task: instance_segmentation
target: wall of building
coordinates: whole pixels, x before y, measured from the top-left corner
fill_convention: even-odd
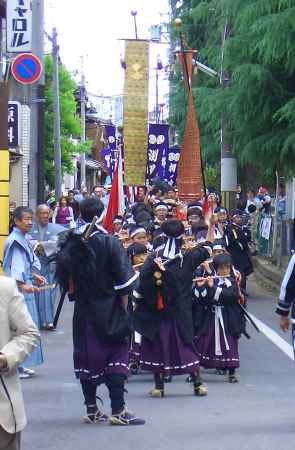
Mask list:
[[[22,156],[19,158],[17,162],[11,163],[10,168],[10,202],[16,204],[17,206],[28,205],[28,185],[29,181],[28,174],[29,165],[30,145],[30,108],[26,105],[21,105],[21,145],[19,151]]]

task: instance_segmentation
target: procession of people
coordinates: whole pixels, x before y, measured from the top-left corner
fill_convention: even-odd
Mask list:
[[[106,215],[104,188],[97,186],[92,193],[76,201],[72,192],[62,198],[57,209],[51,200],[37,207],[35,214],[28,207],[17,207],[13,214],[14,226],[5,246],[3,268],[6,275],[14,279],[25,300],[30,315],[36,327],[47,332],[55,332],[54,318],[58,300],[62,294],[74,303],[73,332],[74,360],[74,373],[80,383],[86,409],[85,422],[90,423],[108,422],[113,425],[142,425],[146,421],[127,409],[125,397],[125,384],[130,375],[137,376],[142,372],[151,373],[151,389],[148,393],[151,397],[162,398],[167,394],[166,384],[176,375],[186,374],[195,396],[206,396],[209,388],[203,381],[202,368],[216,369],[216,374],[225,376],[229,383],[236,383],[240,380],[236,372],[240,365],[238,346],[241,335],[249,337],[246,327],[246,280],[253,270],[249,248],[251,233],[249,226],[249,214],[244,207],[230,213],[223,207],[220,194],[212,188],[204,196],[188,203],[179,200],[177,189],[162,183],[158,185],[156,179],[154,187],[138,187],[133,204],[126,201],[126,210],[113,216],[111,233],[104,228]],[[20,377],[24,379],[38,375],[38,367],[44,360],[41,341],[18,368]],[[96,398],[98,386],[103,383],[108,387],[111,404],[110,415],[97,406]],[[58,217],[63,218],[62,223],[58,223]],[[237,206],[244,206],[240,200]]]

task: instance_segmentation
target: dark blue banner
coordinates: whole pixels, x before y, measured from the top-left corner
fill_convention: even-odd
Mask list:
[[[147,181],[150,185],[151,180],[156,177],[165,178],[165,174],[168,154],[169,152],[169,125],[165,124],[149,124],[148,147],[147,179]]]

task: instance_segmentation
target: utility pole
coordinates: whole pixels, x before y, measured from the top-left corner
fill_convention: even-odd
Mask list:
[[[158,125],[159,121],[159,70],[157,66],[156,71],[156,122]]]
[[[38,202],[43,201],[44,187],[44,137],[43,128],[44,124],[42,118],[44,118],[44,105],[43,103],[45,78],[44,72],[38,82],[29,88],[31,101],[30,108],[31,119],[30,136],[31,145],[30,146],[29,173],[29,206],[34,209]],[[44,0],[37,0],[32,3],[32,51],[41,61],[44,68]]]
[[[235,196],[237,184],[237,162],[232,150],[232,146],[228,134],[228,120],[226,112],[223,112],[221,118],[221,191],[224,205],[229,211],[235,208]],[[230,79],[224,70],[224,62],[225,42],[230,33],[230,26],[226,21],[222,37],[220,82],[222,87],[226,89],[229,83]]]
[[[53,28],[52,36],[51,40],[52,44],[53,70],[53,84],[54,116],[54,152],[55,174],[55,197],[57,201],[58,201],[62,194],[62,181],[61,158],[61,142],[60,119],[60,113],[59,90],[59,47],[57,43],[57,32],[56,28]]]
[[[86,107],[85,82],[84,67],[83,60],[83,56],[82,58],[82,62],[81,81],[81,85],[80,90],[81,96],[81,143],[84,144],[86,140]],[[86,158],[85,153],[82,153],[80,158],[80,162],[81,184],[81,190],[85,189],[87,187],[86,178]]]

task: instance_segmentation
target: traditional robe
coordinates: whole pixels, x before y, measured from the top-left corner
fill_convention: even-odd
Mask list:
[[[17,281],[25,283],[29,285],[33,285],[32,274],[33,271],[40,272],[41,266],[40,262],[34,252],[29,240],[28,236],[23,234],[18,228],[15,227],[5,242],[3,266],[3,269],[6,275],[12,277]],[[30,294],[24,293],[25,301],[33,321],[38,328],[40,327],[38,312],[35,297],[33,293]],[[33,367],[43,363],[43,356],[41,344],[39,344],[33,352],[27,357],[23,363],[25,367]]]
[[[52,285],[54,282],[55,268],[53,263],[50,263],[50,256],[57,251],[58,234],[66,230],[65,228],[57,224],[50,223],[44,227],[39,223],[35,222],[29,235],[31,238],[31,243],[35,249],[40,242],[45,252],[38,252],[38,256],[41,264],[41,275],[46,278],[47,284]],[[58,295],[57,289],[49,289],[36,294],[35,293],[41,326],[45,326],[53,323],[54,317],[54,309],[57,293]]]
[[[134,273],[126,252],[118,239],[105,233],[99,226],[87,242],[92,255],[94,255],[95,271],[92,275],[93,282],[87,292],[80,291],[78,282],[73,275],[73,288],[72,297],[75,301],[73,323],[74,365],[76,377],[82,379],[92,380],[98,383],[103,382],[105,375],[112,373],[120,373],[128,376],[129,370],[129,340],[131,329],[129,316],[122,304],[121,296],[131,294],[132,286],[138,275]],[[75,235],[70,235],[68,240],[61,252],[69,252],[69,257],[78,259],[77,263],[87,270],[87,265],[84,261],[86,254],[83,253],[83,243],[81,243],[81,251],[77,254],[77,247],[79,241],[75,242]],[[70,247],[72,241],[73,255]],[[81,276],[87,276],[84,271]]]
[[[251,239],[251,234],[249,230],[244,227],[239,226],[235,224],[231,224],[226,227],[225,233],[225,237],[226,247],[228,251],[232,257],[234,267],[242,273],[246,277],[253,272],[253,265],[249,253],[249,249],[248,245]]]
[[[160,270],[154,262],[155,254],[149,257],[141,271],[139,289],[133,294],[138,300],[138,305],[134,315],[134,328],[143,336],[140,361],[143,368],[155,372],[178,374],[185,373],[192,373],[199,368],[199,357],[193,344],[194,333],[192,311],[192,283],[193,275],[197,267],[210,256],[210,246],[204,246],[188,252],[175,259],[170,260],[162,274],[162,285],[158,286],[154,274]],[[161,250],[157,256],[162,256],[163,252]]]
[[[213,287],[210,287],[206,284],[200,287],[196,287],[194,293],[194,322],[196,338],[195,339],[196,346],[201,357],[201,366],[208,368],[226,369],[239,367],[238,340],[242,333],[246,335],[245,324],[245,317],[238,303],[239,299],[239,292],[235,277],[224,278],[215,278]]]
[[[295,255],[293,255],[289,262],[287,269],[284,276],[280,291],[279,301],[276,309],[276,313],[283,317],[288,317],[291,311],[292,335],[292,340],[294,352],[295,355]]]

